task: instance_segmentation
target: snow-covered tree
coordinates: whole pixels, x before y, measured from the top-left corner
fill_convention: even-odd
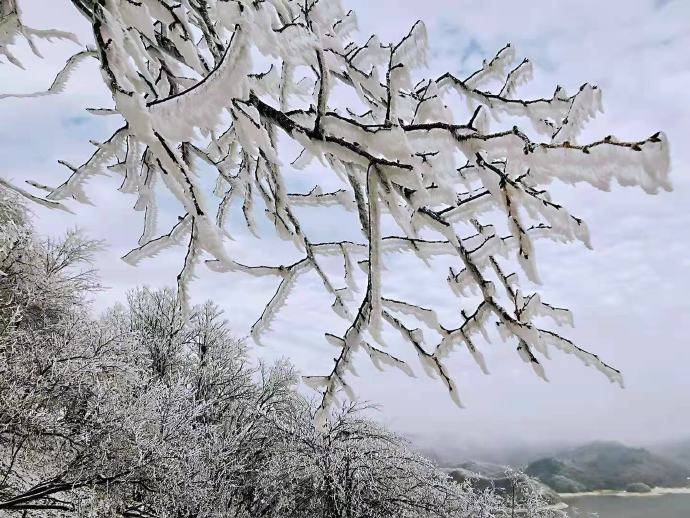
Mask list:
[[[30,223],[30,218],[17,195],[0,186],[0,323],[6,331],[11,324],[25,330],[36,328],[45,328],[82,309],[85,293],[97,289],[99,284],[94,271],[88,264],[100,246],[99,242],[83,237],[78,230],[70,230],[60,239],[49,238],[44,239],[35,235]]]
[[[128,306],[115,307],[99,320],[90,319],[82,296],[69,281],[74,264],[68,264],[57,276],[68,281],[60,286],[71,296],[42,296],[40,308],[16,296],[3,306],[3,330],[0,341],[0,512],[42,516],[238,516],[266,462],[265,444],[273,439],[273,420],[294,408],[294,373],[286,364],[257,370],[250,369],[243,345],[231,337],[217,309],[210,304],[191,308],[187,319],[181,319],[178,301],[171,290],[156,292],[144,289],[131,294]],[[21,286],[36,284],[31,270],[13,264],[4,280],[22,278]],[[35,254],[23,249],[23,265],[54,252]],[[44,287],[18,292],[32,300]],[[33,308],[27,323],[25,307]]]
[[[88,296],[98,284],[88,259],[98,244],[72,232],[60,240],[41,240],[33,233],[18,198],[0,187],[0,271],[0,505],[0,512],[35,513],[39,516],[98,515],[112,511],[125,516],[145,516],[153,508],[158,516],[211,516],[216,509],[236,508],[250,488],[263,462],[265,442],[272,436],[271,419],[293,408],[295,374],[286,364],[257,370],[250,368],[244,346],[232,337],[218,310],[209,303],[191,309],[184,319],[173,291],[154,292],[144,289],[131,293],[127,306],[115,307],[99,320],[90,316]]]
[[[330,414],[323,426],[315,426],[314,412],[305,406],[303,411],[290,414],[291,421],[280,423],[278,427],[283,437],[264,474],[258,478],[257,491],[260,497],[252,514],[258,517],[270,509],[270,516],[291,517],[313,516],[359,518],[398,517],[402,518],[445,517],[470,518],[506,516],[511,504],[494,490],[475,491],[469,483],[457,484],[429,461],[410,448],[406,441],[361,415],[361,408],[351,404]],[[543,507],[540,516],[546,517]]]
[[[418,21],[398,42],[381,42],[376,35],[359,40],[354,12],[344,10],[339,0],[71,0],[71,4],[93,25],[93,42],[72,56],[46,93],[61,92],[72,69],[82,61],[96,58],[114,105],[89,109],[93,115],[120,117],[123,124],[82,164],[63,163],[72,174],[58,187],[33,186],[48,191],[44,204],[63,206],[64,200],[87,201],[86,183],[105,172],[122,175],[122,192],[137,194],[136,210],[144,213],[140,244],[123,258],[133,265],[175,244],[186,243],[187,251],[177,280],[182,299],[202,257],[212,270],[276,278],[276,291],[251,329],[257,342],[280,310],[292,288],[310,272],[318,275],[336,313],[347,322],[346,330],[325,336],[339,351],[328,373],[304,379],[321,394],[324,411],[341,392],[351,395],[348,377],[356,352],[366,353],[374,364],[413,372],[404,360],[385,350],[381,334],[389,327],[415,352],[427,374],[441,380],[458,406],[462,402],[445,360],[457,347],[465,348],[483,371],[488,371],[478,345],[495,327],[504,340],[513,342],[521,358],[541,377],[546,377],[541,360],[552,348],[573,354],[620,384],[622,374],[542,322],[545,316],[557,326],[573,324],[569,311],[544,302],[535,287],[539,282],[535,251],[538,239],[589,244],[588,226],[550,195],[549,187],[556,181],[608,190],[613,181],[652,193],[669,188],[667,146],[663,133],[627,143],[611,136],[585,142],[578,136],[601,108],[601,89],[586,83],[572,93],[560,87],[544,98],[521,98],[517,91],[533,74],[529,60],[517,60],[514,48],[508,44],[465,78],[448,72],[436,77],[425,76],[427,36],[424,24]],[[442,256],[455,264],[443,275],[459,298],[455,322],[439,321],[436,309],[398,296],[385,273],[392,254],[415,255],[423,266]],[[298,258],[267,257],[259,264],[244,264],[229,241],[228,220],[241,217],[252,232],[261,233],[254,216],[260,208],[282,239],[294,242]],[[61,31],[38,31],[22,24],[20,0],[1,0],[0,55],[19,66],[10,49],[25,39],[33,49],[37,38],[71,38]],[[361,233],[359,240],[337,236],[325,241],[311,238],[299,210],[310,206],[331,213],[339,206],[351,213],[346,223]],[[181,214],[173,228],[157,228],[157,198],[164,188],[178,201]],[[323,184],[303,191],[292,190],[294,171],[308,166],[322,169]],[[326,268],[340,257],[342,268]]]
[[[566,518],[566,513],[558,506],[549,503],[544,496],[543,491],[544,486],[524,473],[509,469],[506,474],[510,484],[508,491],[502,492],[504,503],[511,512],[511,515],[518,516],[525,518]]]
[[[497,518],[510,516],[510,503],[495,490],[474,490],[468,483],[457,484],[414,451],[404,440],[362,416],[353,405],[329,414],[322,427],[313,418],[319,406],[308,403],[294,389],[295,373],[286,362],[271,367],[250,368],[245,347],[231,336],[219,310],[210,303],[189,308],[185,316],[173,290],[140,289],[130,294],[126,305],[117,305],[97,320],[90,316],[85,296],[95,284],[91,269],[80,275],[86,240],[68,237],[60,247],[46,248],[32,235],[15,197],[0,189],[0,218],[26,231],[24,240],[10,247],[16,261],[3,260],[0,354],[0,511],[3,516],[69,517],[120,516],[129,518],[306,517],[398,517]],[[62,268],[47,275],[35,275],[62,256]],[[549,518],[549,510],[534,506],[534,516]],[[73,282],[86,276],[91,282]]]

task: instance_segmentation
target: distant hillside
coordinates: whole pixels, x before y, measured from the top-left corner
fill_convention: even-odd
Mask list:
[[[690,469],[690,439],[686,439],[684,440],[671,442],[651,447],[650,450],[666,458],[671,459],[675,462],[681,464],[689,469]]]
[[[449,471],[449,475],[457,482],[461,482],[468,480],[473,487],[480,490],[488,488],[492,488],[505,495],[509,494],[512,489],[513,483],[506,475],[507,466],[489,463],[467,462]],[[538,480],[534,479],[533,481],[538,491],[548,504],[555,504],[561,501],[559,495],[547,486]],[[520,499],[525,495],[517,494],[516,497]]]
[[[631,448],[616,442],[594,442],[559,454],[555,456],[543,458],[529,464],[525,471],[529,475],[538,479],[558,492],[575,492],[608,489],[624,490],[637,484],[645,484],[652,487],[687,487],[690,468],[652,453],[643,448]]]

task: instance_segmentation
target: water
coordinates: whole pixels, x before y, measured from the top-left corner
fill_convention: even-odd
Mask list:
[[[569,506],[568,514],[569,518],[589,518],[593,517],[602,518],[690,518],[690,494],[667,494],[665,495],[640,497],[602,496],[585,496],[566,499]]]

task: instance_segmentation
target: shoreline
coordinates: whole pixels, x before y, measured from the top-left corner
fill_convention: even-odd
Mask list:
[[[558,493],[559,497],[565,500],[575,498],[593,496],[606,496],[629,497],[651,497],[662,496],[672,494],[690,494],[690,487],[671,488],[655,487],[650,492],[644,493],[638,493],[628,492],[621,490],[600,490],[587,492],[569,493]]]

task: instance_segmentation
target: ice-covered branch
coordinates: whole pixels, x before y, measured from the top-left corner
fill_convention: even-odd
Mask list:
[[[428,34],[420,21],[397,41],[383,42],[375,35],[359,38],[354,13],[345,11],[338,0],[307,2],[292,0],[197,0],[172,4],[158,0],[117,2],[73,0],[74,6],[92,23],[95,46],[73,56],[48,91],[60,91],[73,67],[83,58],[96,56],[114,105],[89,111],[95,115],[119,115],[125,122],[79,167],[62,162],[72,173],[57,189],[31,184],[49,192],[44,205],[71,199],[87,203],[87,182],[104,173],[122,175],[120,191],[135,194],[144,220],[138,247],[124,257],[133,264],[186,240],[187,252],[180,265],[179,288],[183,298],[200,258],[214,271],[276,278],[277,284],[250,333],[257,340],[271,340],[270,325],[307,272],[316,274],[335,314],[346,321],[345,333],[326,337],[338,350],[330,374],[306,378],[323,396],[322,411],[342,393],[354,397],[348,377],[358,356],[368,356],[377,368],[391,367],[415,374],[401,349],[409,348],[427,374],[438,379],[459,405],[458,388],[444,362],[462,344],[483,372],[489,372],[480,347],[498,332],[541,377],[550,347],[572,353],[618,382],[621,374],[535,320],[547,317],[555,326],[573,323],[568,311],[544,302],[535,288],[539,238],[590,245],[587,225],[551,196],[553,181],[608,190],[613,182],[654,192],[670,189],[668,147],[663,133],[628,142],[609,136],[584,143],[580,132],[601,110],[601,91],[587,83],[571,94],[559,86],[550,97],[520,98],[519,88],[532,78],[532,66],[508,44],[464,79],[450,73],[428,78],[425,69]],[[455,322],[441,322],[441,308],[421,305],[411,282],[399,283],[398,255],[416,259],[434,276],[447,280],[447,303],[457,305]],[[260,238],[273,233],[295,247],[296,254],[287,259],[270,254],[253,264],[239,259],[227,244],[231,225],[240,224]],[[36,37],[65,37],[65,33],[32,31],[22,25],[17,0],[1,0],[0,54],[16,64],[9,47]],[[171,193],[183,215],[173,229],[158,230],[157,207],[163,189]],[[332,237],[316,239],[310,229],[323,216],[340,218]],[[319,170],[317,186],[306,185],[296,171],[309,167]],[[447,262],[442,273],[435,259]]]

